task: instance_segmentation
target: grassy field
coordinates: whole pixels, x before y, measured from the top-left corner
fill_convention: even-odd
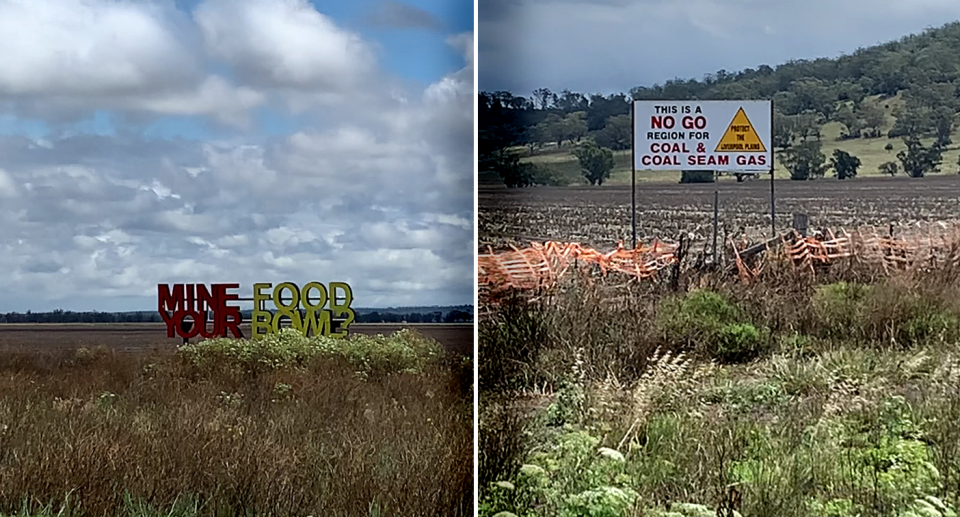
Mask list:
[[[138,516],[329,515],[333,516],[444,515],[466,516],[473,514],[472,483],[473,428],[470,362],[460,357],[445,358],[441,345],[408,329],[384,338],[357,336],[344,340],[306,339],[290,333],[261,341],[222,339],[184,346],[175,354],[122,354],[106,348],[2,353],[0,357],[0,515],[73,516],[129,515]]]
[[[960,502],[960,278],[953,269],[885,278],[849,263],[813,277],[769,264],[758,280],[745,285],[718,273],[685,274],[677,293],[662,284],[625,285],[584,277],[568,279],[561,290],[534,303],[505,303],[480,322],[480,516],[710,517],[720,515],[776,517],[955,516]]]
[[[880,176],[879,168],[882,163],[889,161],[898,162],[895,154],[906,147],[900,138],[890,139],[884,136],[879,138],[839,140],[842,125],[836,122],[829,122],[822,127],[822,152],[829,159],[835,149],[841,149],[859,158],[863,162],[858,176]],[[560,150],[553,144],[545,146],[543,151],[533,156],[527,156],[522,160],[543,166],[559,173],[568,178],[571,184],[583,183],[578,160],[569,152],[575,145],[568,143]],[[621,184],[629,184],[631,180],[631,150],[614,152],[615,166],[608,183],[612,185]],[[960,168],[957,164],[957,160],[960,155],[960,133],[954,133],[953,139],[956,143],[949,146],[943,156],[941,174],[956,174]],[[679,182],[680,175],[679,171],[645,171],[637,170],[637,182]],[[865,102],[879,103],[884,109],[887,115],[887,123],[883,130],[883,135],[892,127],[895,120],[893,111],[904,104],[900,96],[888,99],[868,98]],[[775,158],[776,164],[775,175],[777,179],[789,179],[789,172],[784,168],[779,159]],[[495,183],[498,179],[488,174],[481,183]],[[932,137],[924,140],[924,145],[930,145],[933,141]],[[888,151],[883,148],[889,143],[893,145],[893,149]],[[736,181],[731,177],[723,177],[722,181]]]
[[[164,323],[73,323],[67,324],[5,323],[0,325],[0,351],[10,350],[27,351],[50,351],[99,346],[122,352],[139,353],[146,351],[171,352],[182,342],[179,338],[167,338]],[[353,323],[349,329],[350,334],[365,335],[390,334],[404,328],[414,329],[421,333],[438,341],[448,352],[468,356],[473,354],[473,325],[458,323],[413,324],[371,323]],[[249,323],[244,323],[239,327],[246,337],[251,335]]]

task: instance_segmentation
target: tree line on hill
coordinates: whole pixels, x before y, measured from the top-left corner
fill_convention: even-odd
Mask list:
[[[66,311],[57,309],[49,312],[32,312],[20,313],[16,312],[0,313],[0,324],[9,323],[61,323],[162,323],[160,313],[143,311],[132,312]],[[427,312],[402,312],[391,310],[364,310],[356,311],[355,323],[471,323],[474,319],[472,308],[466,305],[446,310],[439,310]],[[251,311],[242,311],[244,321],[250,321]]]
[[[906,147],[895,160],[881,165],[881,172],[896,175],[900,170],[913,178],[937,171],[952,130],[957,126],[960,107],[960,22],[955,22],[836,58],[790,61],[774,68],[767,65],[731,73],[722,69],[701,79],[674,79],[648,87],[638,86],[625,93],[587,95],[565,89],[558,93],[546,88],[535,89],[528,98],[505,91],[479,93],[479,162],[481,172],[497,172],[508,187],[563,183],[563,179],[547,169],[521,161],[520,147],[530,154],[541,152],[547,144],[559,149],[571,143],[586,181],[601,185],[613,168],[613,151],[630,149],[632,136],[630,109],[632,100],[772,100],[775,108],[773,144],[793,179],[810,179],[820,177],[831,168],[839,179],[855,177],[857,158],[834,154],[830,161],[821,152],[822,124],[836,121],[842,128],[841,139],[902,138]],[[894,124],[884,135],[883,130],[887,125],[886,106],[898,94],[903,101],[893,109]],[[920,140],[932,137],[933,143],[927,147]]]

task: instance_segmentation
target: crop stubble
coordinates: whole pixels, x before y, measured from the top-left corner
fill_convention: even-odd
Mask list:
[[[630,186],[512,189],[481,185],[479,192],[479,249],[484,250],[491,245],[496,251],[512,244],[522,246],[533,240],[551,240],[580,243],[604,251],[611,249],[621,240],[630,246]],[[868,227],[886,228],[888,224],[909,225],[921,222],[960,220],[960,175],[942,175],[923,178],[861,178],[849,181],[826,180],[801,182],[777,181],[775,185],[777,229],[787,229],[792,223],[792,213],[809,214],[811,228],[850,229]],[[742,183],[728,182],[692,185],[643,183],[637,185],[637,212],[638,238],[643,242],[659,239],[675,241],[683,231],[701,243],[707,241],[711,232],[714,190],[719,191],[719,234],[753,239],[770,237],[770,183],[766,178]]]

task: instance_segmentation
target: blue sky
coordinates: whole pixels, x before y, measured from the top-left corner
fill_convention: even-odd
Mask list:
[[[408,79],[421,82],[426,85],[462,67],[462,55],[444,45],[444,34],[473,31],[473,2],[462,0],[445,0],[411,1],[405,3],[433,15],[440,24],[440,29],[434,30],[396,28],[390,29],[373,27],[366,19],[382,5],[379,0],[359,0],[348,2],[335,1],[313,2],[317,6],[351,27],[381,44],[386,68]],[[436,48],[445,48],[435,60],[423,57],[436,53]]]
[[[0,0],[0,53],[10,57],[0,62],[0,283],[8,294],[0,300],[0,311],[151,309],[155,304],[156,284],[182,282],[349,281],[359,306],[471,304],[473,296],[473,5],[469,2],[377,0],[350,2],[291,0]]]

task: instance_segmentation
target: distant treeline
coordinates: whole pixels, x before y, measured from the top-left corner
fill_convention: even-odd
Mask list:
[[[533,156],[549,145],[553,149],[578,148],[583,140],[616,152],[632,148],[631,101],[768,99],[773,101],[773,145],[782,151],[793,180],[819,176],[821,127],[828,121],[841,124],[841,139],[903,138],[909,149],[900,160],[907,175],[917,177],[936,170],[942,150],[951,143],[950,135],[960,122],[960,22],[953,22],[835,58],[790,61],[775,66],[763,65],[734,72],[720,70],[698,79],[675,78],[653,86],[636,86],[628,91],[610,94],[535,89],[529,97],[508,91],[479,92],[479,172],[497,172],[508,187],[566,184],[568,178],[559,177],[547,166],[521,161],[520,149]],[[933,150],[922,147],[918,139],[926,137],[936,138]],[[889,98],[901,95],[902,105],[887,106]],[[893,125],[888,129],[886,108],[890,107]],[[896,175],[895,168],[880,171]],[[812,160],[813,172],[804,171]]]
[[[82,312],[55,310],[48,312],[0,313],[0,323],[139,323],[162,322],[159,313],[146,311],[126,312],[108,312],[90,311]],[[462,323],[473,322],[473,307],[468,305],[449,307],[438,307],[430,311],[419,311],[403,312],[404,308],[394,309],[355,309],[356,316],[355,323]],[[244,321],[250,321],[251,311],[242,311]]]

